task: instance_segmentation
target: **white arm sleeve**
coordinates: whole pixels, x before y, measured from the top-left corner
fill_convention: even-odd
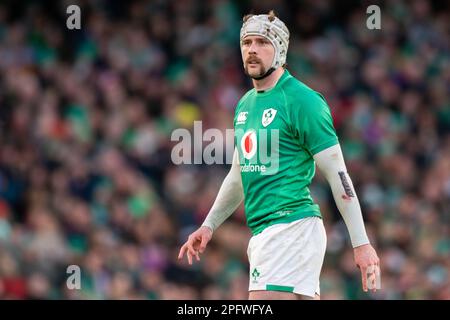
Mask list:
[[[350,177],[348,174],[341,149],[339,143],[318,153],[313,156],[318,168],[324,175],[330,185],[334,199],[346,225],[350,236],[353,248],[370,243],[366,233],[363,219],[359,202]]]
[[[238,155],[238,151],[235,149],[233,156],[233,160],[231,168],[224,180],[220,188],[214,203],[203,223],[202,226],[207,226],[213,231],[219,227],[238,207],[244,198]]]

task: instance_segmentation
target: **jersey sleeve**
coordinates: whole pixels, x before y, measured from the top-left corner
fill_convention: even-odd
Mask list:
[[[300,140],[300,143],[313,155],[323,150],[339,143],[337,135],[334,126],[329,106],[321,94],[312,90],[302,98],[294,107],[293,124],[296,135]]]

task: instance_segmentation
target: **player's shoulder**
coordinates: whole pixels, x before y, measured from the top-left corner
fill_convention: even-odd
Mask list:
[[[252,94],[254,94],[255,89],[250,89],[241,97],[237,104],[235,109],[235,113],[237,113],[241,107],[247,100]]]
[[[290,76],[282,85],[282,89],[286,97],[288,104],[289,105],[295,108],[303,108],[301,109],[310,108],[315,108],[326,103],[324,96],[319,92],[313,89],[294,76]]]
[[[286,95],[288,99],[296,101],[300,101],[312,99],[323,99],[323,95],[317,91],[313,89],[303,82],[297,78],[291,75],[288,80],[283,83],[282,88]]]
[[[246,100],[253,94],[254,94],[255,90],[254,88],[250,89],[249,89],[241,98],[238,103],[238,105],[244,103],[245,103]]]

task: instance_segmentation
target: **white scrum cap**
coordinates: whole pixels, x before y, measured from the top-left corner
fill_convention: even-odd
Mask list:
[[[289,42],[290,33],[285,24],[277,17],[273,17],[271,22],[268,14],[263,14],[259,15],[250,16],[243,24],[240,33],[241,48],[242,46],[242,41],[246,36],[253,35],[257,35],[265,37],[271,42],[275,49],[275,53],[271,68],[277,69],[276,68],[285,64]]]

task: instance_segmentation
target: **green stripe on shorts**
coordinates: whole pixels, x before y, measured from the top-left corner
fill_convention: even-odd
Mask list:
[[[294,289],[294,287],[287,286],[271,285],[267,284],[269,285],[266,285],[266,290],[269,291],[277,291],[290,292],[292,293]]]

